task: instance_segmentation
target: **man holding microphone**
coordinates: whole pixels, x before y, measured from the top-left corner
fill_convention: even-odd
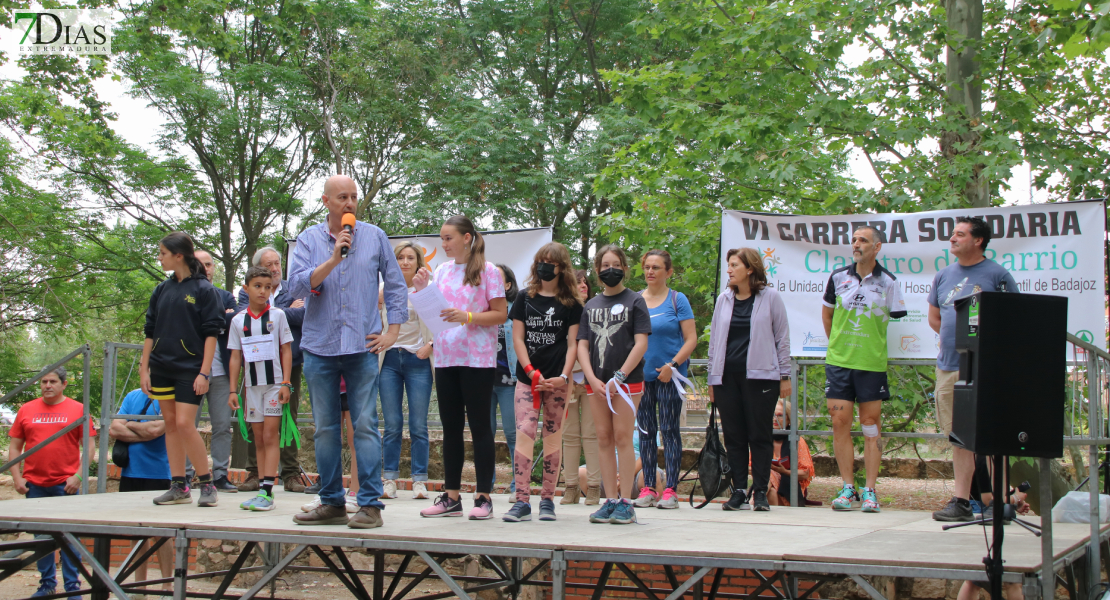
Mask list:
[[[339,174],[326,180],[322,201],[328,212],[326,220],[300,233],[291,260],[289,284],[291,296],[306,298],[301,345],[304,360],[303,371],[309,390],[316,430],[314,438],[322,504],[310,512],[294,516],[294,522],[304,525],[348,524],[352,529],[381,527],[381,439],[377,420],[378,354],[389,349],[395,341],[401,324],[408,319],[407,289],[387,236],[380,228],[354,219],[358,201],[357,187],[351,178]],[[360,509],[348,521],[342,484],[340,378],[345,380],[352,421],[360,487],[357,497]],[[376,302],[379,276],[383,279],[388,326],[384,333]]]

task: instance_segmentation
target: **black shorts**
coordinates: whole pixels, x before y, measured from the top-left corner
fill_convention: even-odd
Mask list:
[[[340,393],[341,412],[350,412],[348,400],[348,396],[346,392]]]
[[[121,476],[120,479],[119,492],[167,491],[170,487],[171,481],[167,479],[156,479],[136,478]]]
[[[151,398],[160,401],[170,401],[199,406],[204,395],[197,395],[193,388],[196,376],[187,379],[180,376],[169,377],[152,371],[150,375],[151,387]]]
[[[862,402],[885,400],[890,398],[886,372],[880,372],[866,371],[830,365],[826,365],[826,398]]]

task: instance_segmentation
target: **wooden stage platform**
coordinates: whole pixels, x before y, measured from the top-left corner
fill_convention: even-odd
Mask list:
[[[639,509],[639,525],[589,524],[587,516],[595,507],[558,505],[556,522],[505,523],[499,517],[511,504],[508,496],[494,496],[495,519],[471,522],[463,518],[425,519],[417,514],[430,500],[395,499],[385,501],[384,528],[357,531],[343,526],[306,527],[293,524],[292,516],[311,495],[277,492],[277,508],[271,512],[247,512],[237,507],[247,494],[221,494],[219,507],[201,508],[194,504],[158,507],[150,502],[156,493],[124,493],[0,501],[0,531],[25,531],[52,536],[47,541],[0,544],[0,551],[23,548],[28,553],[21,558],[0,560],[0,581],[36,556],[57,548],[69,538],[168,538],[178,551],[174,598],[191,597],[185,581],[197,577],[223,578],[225,583],[214,597],[235,597],[222,594],[253,552],[264,558],[264,576],[243,598],[253,597],[303,552],[316,553],[355,597],[367,600],[399,600],[414,580],[438,575],[457,595],[474,598],[479,590],[500,587],[515,595],[524,584],[550,587],[554,600],[565,597],[567,562],[588,561],[607,565],[595,586],[595,600],[600,597],[613,566],[628,574],[627,564],[693,567],[694,574],[681,583],[671,576],[671,589],[640,588],[647,598],[676,600],[684,595],[717,600],[712,570],[749,569],[764,582],[764,597],[800,598],[816,597],[816,588],[803,583],[851,577],[878,600],[884,597],[860,576],[872,575],[985,580],[981,560],[987,553],[983,527],[973,526],[946,531],[925,512],[887,510],[881,513],[834,512],[828,508],[774,508],[769,512],[724,512],[716,504],[697,511],[684,504],[679,510]],[[1023,583],[1029,600],[1040,596],[1041,541],[1018,525],[1008,525],[1004,545],[1007,581]],[[188,574],[185,553],[191,539],[223,539],[249,542],[233,568],[220,573]],[[1052,540],[1057,569],[1081,558],[1089,542],[1089,525],[1053,523]],[[110,579],[95,551],[86,555],[95,600],[111,593],[126,598],[122,583],[140,557],[132,556]],[[354,547],[407,557],[398,569],[386,572],[380,560],[374,570],[356,572],[372,578],[372,590],[366,589],[342,551]],[[440,565],[447,557],[478,554],[500,575],[495,580],[452,576]],[[421,571],[406,571],[411,560],[419,557],[427,566]],[[527,558],[540,561],[529,573],[523,573]],[[551,577],[541,580],[532,577],[548,566]],[[281,552],[281,544],[293,544],[293,552]],[[1110,527],[1101,528],[1105,540]]]

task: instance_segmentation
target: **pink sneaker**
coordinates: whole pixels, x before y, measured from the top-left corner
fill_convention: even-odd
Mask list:
[[[461,499],[456,499],[452,500],[449,495],[445,492],[436,499],[433,505],[420,511],[422,517],[436,518],[437,517],[462,517],[462,508]]]
[[[644,487],[640,491],[638,496],[634,502],[634,506],[640,508],[654,507],[660,498],[654,488]]]
[[[476,497],[474,508],[470,511],[468,519],[473,520],[486,520],[491,518],[493,514],[493,509],[491,500],[487,497]]]
[[[660,509],[675,509],[679,508],[679,504],[677,494],[673,488],[666,488],[662,495],[661,499],[657,502],[656,507]]]

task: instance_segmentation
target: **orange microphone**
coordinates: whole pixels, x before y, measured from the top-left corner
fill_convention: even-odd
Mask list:
[[[353,232],[353,228],[356,222],[356,216],[352,213],[345,213],[342,217],[341,221],[344,231]],[[340,251],[342,259],[347,257],[349,247],[345,246]]]

